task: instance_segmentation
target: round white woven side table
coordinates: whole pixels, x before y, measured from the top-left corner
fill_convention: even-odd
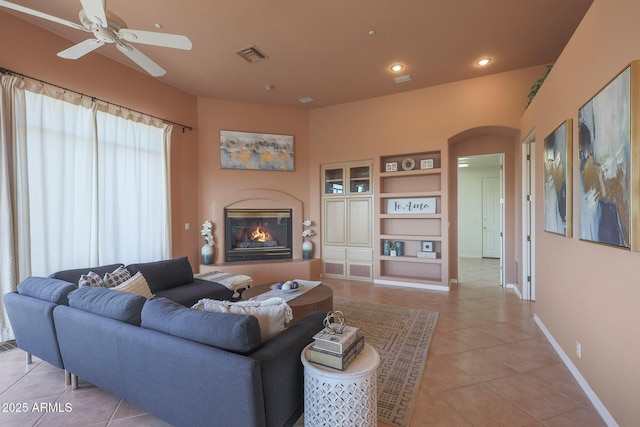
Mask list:
[[[346,370],[341,371],[310,362],[308,352],[312,344],[306,347],[301,354],[301,360],[304,366],[304,422],[306,427],[325,426],[335,427],[340,426],[377,426],[377,370],[380,360],[378,352],[371,346],[365,343],[363,350],[349,365]]]

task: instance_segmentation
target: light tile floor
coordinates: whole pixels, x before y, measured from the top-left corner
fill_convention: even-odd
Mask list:
[[[452,286],[450,292],[442,292],[374,285],[364,282],[330,279],[323,281],[334,289],[334,297],[438,311],[440,315],[427,360],[410,427],[435,426],[576,426],[585,427],[605,425],[596,411],[533,320],[534,302],[522,302],[514,292],[498,285],[498,260],[465,258],[460,260],[460,284]],[[21,427],[32,426],[168,426],[164,422],[99,389],[81,381],[79,390],[64,386],[64,372],[35,358],[33,364],[25,368],[25,353],[20,349],[0,352],[0,425]],[[18,408],[27,407],[27,412],[16,412]]]

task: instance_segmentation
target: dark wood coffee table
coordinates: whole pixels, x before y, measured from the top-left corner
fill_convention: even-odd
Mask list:
[[[331,288],[325,285],[320,284],[299,296],[286,303],[291,307],[293,315],[293,320],[288,324],[291,325],[308,314],[314,311],[321,311],[327,313],[333,311],[333,292]],[[270,290],[271,283],[251,287],[242,293],[242,300],[247,300]]]

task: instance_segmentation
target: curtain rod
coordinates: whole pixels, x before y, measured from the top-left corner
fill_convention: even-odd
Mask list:
[[[136,110],[89,95],[42,80],[20,73],[0,67],[0,74],[5,74],[25,78],[63,90],[88,98],[94,101],[98,101],[136,113],[156,119],[161,120],[163,123],[175,125],[182,128],[183,133],[187,130],[194,130],[191,126],[184,125],[170,120],[165,119],[146,113]]]

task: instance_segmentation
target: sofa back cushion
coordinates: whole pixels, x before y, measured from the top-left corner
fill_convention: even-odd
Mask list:
[[[53,273],[48,277],[66,281],[75,285],[78,285],[79,280],[82,275],[87,275],[91,271],[100,277],[103,277],[107,273],[111,273],[119,267],[123,265],[119,263],[117,264],[112,264],[103,266],[91,267],[75,269],[65,270]]]
[[[45,301],[57,304],[68,305],[68,294],[77,289],[78,287],[66,281],[43,277],[28,277],[19,284],[17,288],[18,294],[36,298]]]
[[[185,284],[193,282],[193,272],[187,257],[183,257],[173,259],[154,262],[133,264],[126,266],[132,276],[139,272],[145,277],[152,293],[155,294],[161,291]]]
[[[260,335],[260,328],[256,318],[248,315],[214,313],[195,310],[185,307],[166,298],[156,298],[147,301],[142,310],[142,327],[150,329],[240,354],[247,354],[258,348],[261,344]]]
[[[141,322],[141,314],[143,306],[147,299],[139,295],[123,292],[118,292],[111,289],[100,287],[81,287],[69,294],[69,305],[75,308],[131,324],[132,325],[139,326]]]

